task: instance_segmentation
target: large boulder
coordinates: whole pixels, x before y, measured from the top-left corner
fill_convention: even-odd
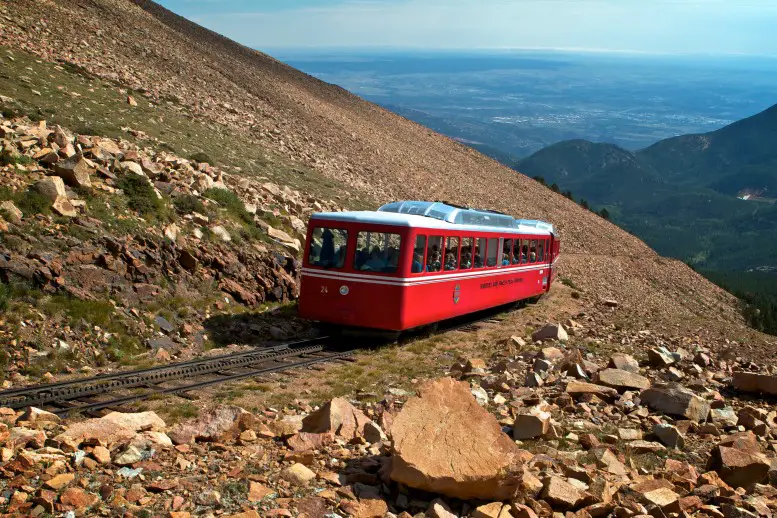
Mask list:
[[[366,425],[372,421],[366,415],[343,398],[335,398],[323,406],[317,411],[304,418],[302,422],[302,432],[318,434],[330,433],[349,440],[358,437],[363,437]]]
[[[734,372],[732,381],[734,388],[743,392],[762,393],[770,395],[777,395],[777,376],[763,374],[737,371],[739,372]]]
[[[67,194],[64,182],[61,177],[46,177],[36,182],[33,187],[37,192],[52,202],[56,201],[59,197],[67,198]]]
[[[516,444],[504,433],[493,415],[479,405],[471,394],[467,384],[447,377],[425,384],[419,391],[420,396],[410,399],[394,420],[391,430],[393,453],[390,478],[410,487],[463,499],[478,499],[497,501],[510,499],[521,486],[520,451]]]
[[[566,392],[572,396],[580,396],[588,394],[591,394],[604,399],[610,399],[618,396],[618,392],[613,388],[601,385],[575,380],[568,383],[566,387]]]
[[[71,201],[66,197],[59,196],[53,203],[51,207],[56,213],[62,216],[72,218],[77,216],[78,214],[77,210]]]
[[[54,169],[55,174],[64,180],[65,183],[74,187],[81,187],[86,188],[91,187],[90,173],[90,169],[89,165],[82,155],[78,154],[65,160],[61,160],[55,164]]]
[[[553,340],[564,341],[568,340],[568,334],[561,324],[549,324],[532,334],[532,340],[537,341]]]
[[[168,434],[175,444],[188,444],[196,441],[217,442],[224,442],[237,439],[240,433],[253,427],[255,420],[254,415],[239,407],[230,405],[219,405],[203,413],[197,418],[174,427]]]
[[[610,358],[608,367],[633,372],[639,372],[639,362],[630,355],[623,353],[615,353]]]
[[[619,369],[608,368],[598,372],[598,381],[602,384],[619,390],[640,389],[646,389],[650,387],[650,381],[645,377],[637,373]]]
[[[670,384],[659,384],[641,392],[640,397],[641,401],[653,409],[670,415],[681,416],[691,420],[699,422],[706,421],[710,411],[710,403],[707,401],[697,396],[691,391],[681,386]]]
[[[708,467],[717,471],[725,482],[734,487],[747,487],[753,484],[762,482],[768,475],[770,468],[769,460],[761,453],[719,445],[712,450]]]
[[[166,427],[165,422],[153,412],[131,413],[113,412],[101,418],[91,419],[70,425],[66,431],[53,438],[63,449],[74,451],[85,441],[96,442],[105,446],[131,440],[141,431],[161,431]]]

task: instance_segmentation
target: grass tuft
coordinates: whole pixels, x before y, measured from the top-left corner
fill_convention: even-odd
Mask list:
[[[147,178],[134,174],[126,174],[119,180],[118,185],[128,199],[128,207],[137,212],[142,216],[160,221],[170,221],[169,209],[164,200],[159,198],[156,192],[149,182]]]

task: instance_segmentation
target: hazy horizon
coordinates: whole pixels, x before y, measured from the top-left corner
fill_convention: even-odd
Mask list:
[[[777,56],[777,3],[770,0],[511,0],[262,0],[159,0],[160,4],[185,17],[250,47],[261,49],[358,48],[380,50],[466,50],[553,50],[583,52],[669,55]]]

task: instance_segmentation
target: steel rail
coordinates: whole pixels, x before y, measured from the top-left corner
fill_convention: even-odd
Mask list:
[[[261,375],[295,369],[346,358],[353,354],[354,350],[339,352],[317,357],[307,358],[300,361],[259,368],[247,372],[230,375],[176,387],[162,388],[150,388],[148,392],[102,401],[53,410],[55,414],[62,416],[75,412],[95,411],[118,406],[147,399],[157,395],[169,395],[183,393],[223,383],[254,377]],[[303,357],[310,353],[302,353]]]
[[[0,392],[0,406],[17,409],[32,406],[38,406],[106,393],[112,391],[162,383],[178,379],[204,375],[230,369],[248,367],[255,364],[287,357],[324,351],[327,336],[315,339],[290,343],[261,350],[256,350],[198,359],[180,363],[109,374],[90,378],[84,378],[57,383],[20,388]]]

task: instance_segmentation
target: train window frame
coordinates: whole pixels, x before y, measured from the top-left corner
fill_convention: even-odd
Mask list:
[[[441,250],[444,250],[445,244],[445,237],[441,235],[430,235],[427,239],[427,247],[425,268],[428,273],[439,273],[443,271],[443,267],[442,254]],[[431,255],[431,247],[434,246],[435,239],[439,239],[438,253],[440,253],[439,268],[432,269],[432,266],[437,263],[431,263],[434,259]]]
[[[399,270],[402,251],[402,235],[396,232],[388,232],[379,230],[361,229],[356,232],[356,240],[353,255],[352,269],[363,274],[396,274]],[[372,260],[371,256],[377,249],[382,258],[380,260],[384,262],[384,266],[379,268],[374,264],[370,267],[366,264]],[[362,250],[359,244],[364,234],[367,234],[364,245],[368,250],[368,258],[360,259],[359,255]],[[395,248],[394,262],[392,266],[389,257],[389,249]]]
[[[309,266],[318,268],[329,269],[343,269],[346,264],[346,259],[348,256],[348,251],[350,234],[349,229],[333,227],[319,226],[313,228],[309,242],[309,246],[306,252],[306,258]],[[333,233],[340,233],[340,237],[344,236],[343,243],[338,251],[338,249],[333,250],[333,261],[337,256],[338,260],[335,264],[321,264],[321,253],[323,250],[323,242],[319,251],[318,259],[314,261],[312,256],[316,242],[316,232],[320,231],[318,239],[323,240],[323,236],[325,229]],[[333,241],[333,248],[337,243]]]
[[[411,251],[410,270],[411,275],[421,275],[426,273],[426,258],[427,236],[426,234],[417,234],[415,237],[415,245]],[[421,270],[417,272],[413,271],[413,266],[416,261],[415,256],[419,246],[419,239],[423,239],[423,243],[421,247],[421,260],[420,267],[421,265]]]
[[[486,259],[485,262],[486,268],[496,268],[498,264],[499,246],[499,238],[493,237],[487,239]],[[492,250],[493,248],[493,259],[491,256]]]
[[[502,267],[509,267],[514,265],[514,249],[515,239],[512,237],[505,237],[502,246]],[[504,264],[505,259],[504,255],[508,246],[510,251],[507,251],[507,264]]]
[[[520,260],[520,264],[523,265],[529,264],[529,251],[530,241],[527,239],[521,239],[520,252],[521,253]]]
[[[445,253],[443,257],[442,256],[443,262],[443,272],[452,272],[458,270],[460,260],[461,248],[461,238],[458,236],[446,236],[445,243]],[[453,267],[449,268],[449,264],[447,258],[452,248],[450,244],[452,241],[456,241],[454,259]]]
[[[483,258],[485,255],[487,247],[487,237],[475,237],[474,241],[475,249],[480,252],[476,254],[473,252],[473,269],[484,269],[486,262]],[[480,257],[480,265],[478,266],[476,259]]]
[[[474,237],[470,236],[461,238],[461,250],[459,262],[459,270],[472,270],[474,265],[473,260],[472,254],[474,247]],[[468,247],[470,256],[469,259],[469,266],[464,266],[465,262],[464,261],[463,250]]]

